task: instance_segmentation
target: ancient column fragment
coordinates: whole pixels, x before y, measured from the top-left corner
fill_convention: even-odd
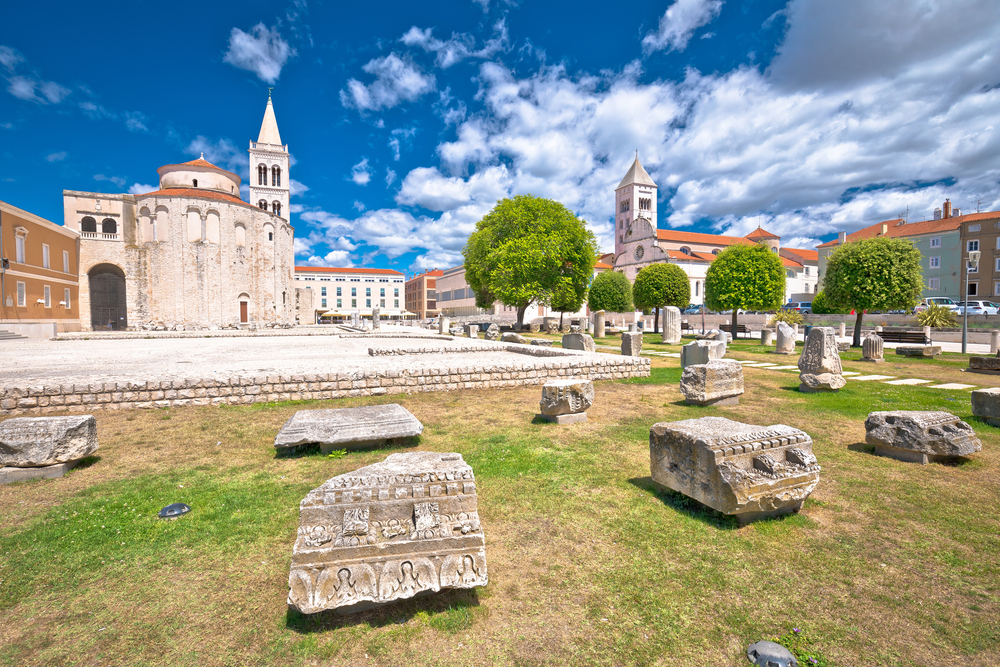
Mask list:
[[[298,411],[283,425],[276,437],[274,447],[279,450],[318,442],[324,454],[339,449],[356,449],[383,445],[415,437],[422,433],[423,426],[409,411],[397,404],[389,404],[352,408],[305,410]]]
[[[876,454],[910,462],[926,463],[956,456],[965,456],[981,451],[981,443],[971,426],[954,415],[940,411],[887,411],[870,413],[865,423],[867,443],[874,446]]]
[[[681,335],[681,314],[678,308],[672,306],[663,307],[663,328],[661,342],[668,344],[677,344],[682,340]]]
[[[605,310],[599,310],[594,313],[594,338],[601,338],[605,337]]]
[[[706,364],[713,360],[722,358],[725,354],[726,350],[726,346],[724,342],[713,340],[697,340],[685,345],[681,349],[681,363],[682,369],[692,365]]]
[[[800,391],[810,393],[839,391],[847,383],[842,374],[842,368],[836,339],[833,327],[813,327],[810,332],[803,352],[798,362],[800,373]]]
[[[862,343],[862,348],[863,356],[861,360],[876,363],[884,363],[884,343],[881,337],[876,332],[870,332],[865,338]]]
[[[772,343],[773,334],[774,332],[768,329],[762,329],[761,334],[761,346],[770,346]]]
[[[736,360],[717,359],[704,364],[690,365],[685,368],[679,386],[687,404],[702,405],[738,405],[740,395],[744,394],[744,382],[741,364]]]
[[[372,311],[372,328],[374,332],[380,330],[380,310],[378,306],[375,306]]]
[[[288,605],[308,615],[330,609],[343,613],[361,611],[374,606],[450,588],[471,588],[488,584],[484,537],[478,514],[475,478],[472,470],[457,453],[412,452],[392,454],[383,461],[331,479],[308,494],[300,504],[300,523],[293,549],[289,579]]]
[[[784,354],[789,355],[795,353],[796,343],[796,337],[795,330],[790,326],[783,322],[779,322],[776,329],[777,337],[776,348],[775,352],[778,354]]]
[[[742,524],[759,519],[797,511],[818,483],[820,470],[812,453],[812,440],[806,433],[786,425],[756,426],[717,417],[703,418],[656,424],[650,430],[651,479],[723,513],[737,516]]]
[[[554,380],[547,382],[543,385],[540,405],[541,417],[546,420],[561,424],[581,422],[587,419],[586,411],[594,402],[594,390],[592,380],[581,378]]]

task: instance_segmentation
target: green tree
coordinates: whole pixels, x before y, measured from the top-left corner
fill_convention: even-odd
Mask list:
[[[778,255],[762,244],[740,244],[731,246],[720,253],[709,267],[705,281],[705,302],[709,309],[719,311],[732,310],[732,335],[736,336],[738,309],[765,311],[777,310],[783,303],[785,292],[785,270]]]
[[[813,314],[847,314],[849,309],[842,307],[837,307],[830,303],[823,291],[819,291],[813,298],[811,310]]]
[[[658,333],[659,317],[661,308],[668,306],[683,308],[687,306],[690,300],[690,281],[686,273],[677,264],[663,263],[653,263],[640,270],[633,285],[633,295],[636,308],[643,310],[651,309],[655,310],[654,325],[654,333]]]
[[[855,241],[841,245],[830,255],[824,280],[824,291],[828,302],[836,307],[854,308],[857,316],[852,345],[857,348],[861,343],[861,329],[864,311],[904,309],[910,311],[920,299],[923,285],[919,251],[908,240],[882,237]]]
[[[589,291],[588,304],[592,312],[602,310],[619,313],[634,311],[632,285],[624,274],[613,271],[607,271],[595,277]]]
[[[517,308],[517,322],[522,324],[525,311],[531,303],[551,304],[557,295],[563,307],[576,298],[582,304],[599,252],[598,244],[585,223],[559,202],[529,195],[519,195],[501,200],[476,226],[463,251],[467,282],[474,291],[478,308],[489,308],[498,300],[506,306]]]

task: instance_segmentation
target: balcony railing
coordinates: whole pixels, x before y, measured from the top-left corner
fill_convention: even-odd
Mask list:
[[[120,240],[120,234],[116,233],[92,232],[81,232],[81,238],[88,239],[116,241]]]

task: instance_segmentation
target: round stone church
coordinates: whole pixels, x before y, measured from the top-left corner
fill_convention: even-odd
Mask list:
[[[258,141],[250,143],[250,199],[254,204],[242,200],[240,192],[241,177],[202,159],[159,167],[159,189],[139,195],[63,191],[65,226],[80,233],[80,321],[83,330],[182,329],[292,325],[295,321],[293,229],[288,220],[289,201],[288,150],[281,142],[272,103],[269,97]]]

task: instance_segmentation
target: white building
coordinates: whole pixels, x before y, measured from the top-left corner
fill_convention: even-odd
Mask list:
[[[517,316],[517,309],[505,306],[497,300],[489,310],[476,307],[474,292],[466,281],[464,264],[445,270],[436,282],[437,296],[437,305],[441,315],[453,318],[484,316],[494,316],[515,321]],[[586,304],[576,313],[560,313],[543,304],[532,303],[525,311],[523,324],[529,324],[533,322],[541,323],[545,317],[579,318],[588,316],[589,312]],[[609,269],[608,265],[598,264],[594,273]]]
[[[357,323],[364,319],[371,319],[374,308],[379,307],[381,320],[401,320],[407,317],[412,318],[412,314],[406,313],[404,290],[405,277],[403,273],[389,269],[295,266],[295,288],[312,290],[313,322],[327,321]],[[309,323],[302,317],[302,324]]]

